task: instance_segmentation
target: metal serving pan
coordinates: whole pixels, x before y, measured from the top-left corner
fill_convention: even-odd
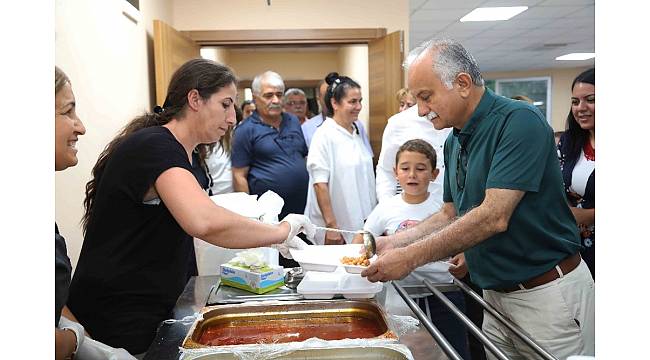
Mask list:
[[[323,300],[321,301],[273,301],[237,304],[210,306],[201,309],[202,319],[195,321],[185,339],[182,346],[189,349],[215,346],[221,348],[240,345],[299,342],[314,337],[326,340],[336,340],[361,338],[368,339],[397,339],[396,335],[388,328],[385,313],[374,301],[362,300]]]

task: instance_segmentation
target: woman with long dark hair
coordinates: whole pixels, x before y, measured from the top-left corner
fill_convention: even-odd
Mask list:
[[[172,76],[164,105],[130,122],[104,149],[92,171],[92,179],[86,184],[85,213],[82,221],[85,235],[80,257],[71,286],[68,306],[94,338],[113,346],[122,347],[134,354],[144,353],[149,346],[161,321],[171,317],[171,311],[184,288],[192,251],[192,236],[217,245],[229,248],[250,248],[276,245],[301,246],[293,237],[303,228],[310,229],[309,221],[302,215],[289,214],[278,226],[264,224],[238,215],[216,205],[200,186],[192,172],[192,152],[200,144],[209,144],[218,141],[235,123],[236,78],[230,69],[211,60],[193,59],[181,66]]]
[[[595,278],[595,143],[595,69],[593,68],[580,73],[574,80],[572,85],[571,108],[567,118],[566,130],[560,139],[558,146],[561,165],[567,199],[580,230],[583,248],[581,254],[589,268],[593,277]]]

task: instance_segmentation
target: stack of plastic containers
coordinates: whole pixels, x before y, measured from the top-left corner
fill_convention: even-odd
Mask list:
[[[341,258],[345,256],[360,256],[361,245],[350,244],[348,245],[331,245],[323,246],[313,245],[301,250],[291,249],[292,256],[301,266],[306,273],[303,279],[297,287],[297,292],[301,294],[307,299],[330,299],[340,295],[348,299],[359,299],[372,298],[383,289],[383,283],[372,283],[359,275],[363,267],[358,266],[342,265]]]

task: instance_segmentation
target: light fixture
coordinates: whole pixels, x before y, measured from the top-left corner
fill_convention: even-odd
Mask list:
[[[571,54],[567,54],[560,56],[556,57],[555,60],[561,60],[559,61],[568,60],[585,60],[593,58],[595,58],[595,53],[569,53]]]
[[[469,13],[460,19],[461,22],[480,21],[499,21],[508,20],[513,17],[519,14],[528,9],[528,6],[513,6],[511,7],[480,7],[473,10]]]

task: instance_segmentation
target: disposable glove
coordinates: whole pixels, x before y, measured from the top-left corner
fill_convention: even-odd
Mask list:
[[[286,240],[282,243],[271,246],[276,249],[281,253],[284,258],[293,259],[289,249],[299,249],[297,250],[303,249],[309,245],[303,241],[303,240],[296,236],[294,238]]]
[[[306,235],[309,240],[313,239],[315,234],[316,230],[314,226],[306,216],[298,214],[288,214],[281,222],[286,222],[290,225],[291,229],[285,241],[286,244],[293,239],[298,233],[302,232]]]
[[[137,360],[123,348],[114,348],[92,339],[88,338],[78,350],[74,359],[83,360]]]
[[[75,352],[79,350],[83,344],[85,340],[85,332],[84,327],[80,324],[76,322],[72,321],[61,315],[58,328],[63,330],[64,329],[68,329],[74,332],[76,336],[77,346]]]
[[[271,246],[276,249],[281,253],[283,257],[291,259],[290,248],[298,249],[302,249],[308,246],[305,242],[296,236],[298,233],[302,232],[306,234],[308,239],[313,239],[315,232],[314,226],[306,216],[297,214],[288,214],[281,222],[287,222],[290,226],[289,234],[283,243]]]

